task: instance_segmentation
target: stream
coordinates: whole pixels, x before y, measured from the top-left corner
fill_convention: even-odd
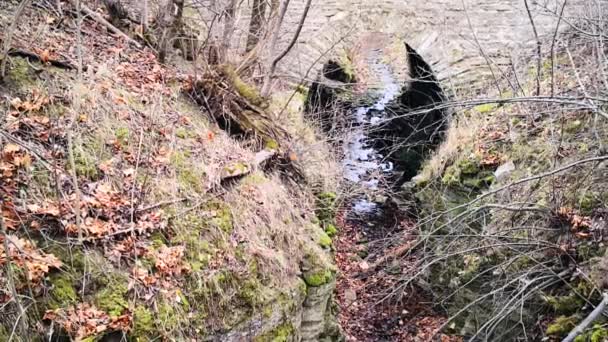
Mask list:
[[[365,191],[375,192],[380,189],[383,178],[390,176],[394,169],[393,163],[389,161],[374,147],[373,141],[368,132],[379,124],[385,116],[386,106],[400,94],[401,87],[395,78],[390,66],[380,61],[380,50],[372,54],[370,63],[372,71],[378,79],[380,84],[369,91],[375,100],[373,104],[354,108],[351,115],[354,131],[344,143],[344,158],[343,162],[344,176],[348,181],[361,185]],[[379,203],[363,195],[354,199],[352,209],[354,214],[364,216],[381,213]]]

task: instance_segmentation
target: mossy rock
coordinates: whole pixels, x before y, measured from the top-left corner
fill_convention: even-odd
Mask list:
[[[181,139],[186,139],[195,138],[196,136],[197,135],[193,132],[183,127],[180,127],[175,130],[175,136]]]
[[[599,193],[592,191],[585,191],[579,195],[577,199],[578,206],[582,214],[587,215],[591,215],[595,209],[601,206],[602,203],[601,196]]]
[[[88,146],[80,145],[82,146],[75,146],[73,151],[75,168],[76,173],[79,177],[83,177],[92,180],[96,180],[100,178],[101,174],[97,164],[98,160],[91,152]],[[71,163],[68,162],[66,168],[72,171]]]
[[[321,250],[316,252],[310,251],[307,253],[303,261],[302,267],[303,279],[307,286],[312,287],[318,287],[330,283],[335,277],[335,267],[322,255],[319,253],[326,253]]]

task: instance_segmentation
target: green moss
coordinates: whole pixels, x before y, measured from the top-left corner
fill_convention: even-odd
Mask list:
[[[224,74],[225,74],[229,81],[231,81],[235,89],[241,96],[247,100],[252,104],[264,108],[268,106],[268,105],[264,99],[260,94],[256,87],[245,82],[238,76],[236,72],[232,66],[224,66],[222,70]]]
[[[572,293],[566,296],[548,296],[544,298],[547,303],[553,308],[557,314],[564,315],[570,315],[575,313],[582,308],[585,302],[581,297],[574,293]]]
[[[471,178],[467,178],[463,180],[462,184],[470,188],[477,189],[477,190],[489,187],[495,180],[495,177],[492,171],[483,171],[476,176]]]
[[[270,331],[263,334],[254,338],[253,342],[285,342],[289,341],[294,332],[294,328],[291,323],[285,323]]]
[[[306,252],[301,266],[302,274],[303,274],[302,278],[308,287],[317,287],[328,283],[334,279],[335,267],[328,259],[326,253],[319,248],[315,248]]]
[[[130,134],[129,129],[125,127],[121,127],[117,129],[116,128],[115,135],[116,140],[123,144],[127,144]]]
[[[583,124],[581,120],[572,120],[567,123],[564,129],[567,133],[571,133],[572,134],[577,132],[580,131],[583,126]]]
[[[171,165],[178,169],[181,169],[186,167],[188,163],[188,161],[191,155],[189,151],[176,151],[172,153],[170,157],[170,161]]]
[[[484,104],[474,107],[474,110],[480,113],[481,114],[486,114],[492,112],[496,107],[497,109],[497,105],[493,103],[487,103],[489,104]]]
[[[316,206],[316,215],[320,222],[324,224],[332,224],[334,220],[336,213],[336,209],[337,195],[332,192],[324,192],[317,195]]]
[[[332,245],[332,239],[328,235],[326,232],[321,232],[318,242],[321,247],[326,248],[330,248]]]
[[[313,287],[318,287],[322,285],[326,284],[332,280],[333,276],[332,271],[324,269],[326,270],[319,270],[312,272],[308,272],[304,274],[304,280],[308,286]]]
[[[475,158],[469,158],[461,160],[457,164],[457,165],[463,175],[472,176],[470,175],[475,175],[480,172],[479,160]]]
[[[107,312],[112,317],[117,317],[121,315],[124,310],[128,308],[128,304],[126,297],[128,290],[128,286],[127,279],[118,275],[112,275],[104,279],[103,283],[104,287],[96,294],[94,300],[96,305],[101,309]]]
[[[344,54],[340,59],[339,64],[341,68],[343,73],[346,75],[347,79],[347,83],[354,83],[357,81],[356,78],[355,67],[353,62],[350,57],[346,54]]]
[[[601,205],[601,197],[599,193],[591,191],[584,191],[578,198],[578,206],[582,214],[587,215],[591,215],[595,209]]]
[[[180,127],[175,130],[175,134],[177,138],[183,139],[196,138],[196,134],[192,131],[189,130],[183,127]]]
[[[50,293],[52,300],[49,307],[54,308],[66,307],[78,301],[78,296],[74,288],[73,284],[74,282],[68,273],[63,273],[56,276],[51,277],[51,283],[53,287]]]
[[[191,213],[182,217],[174,219],[172,223],[178,233],[171,241],[175,244],[182,244],[186,246],[185,257],[190,265],[193,272],[198,272],[207,267],[212,257],[216,252],[212,245],[201,236],[203,230],[208,229],[210,222],[206,219],[204,219],[202,214]]]
[[[277,150],[279,149],[279,145],[277,141],[272,139],[270,139],[265,142],[265,148],[271,150]]]
[[[35,81],[35,75],[26,60],[22,58],[14,58],[10,60],[10,67],[7,71],[7,77],[10,83],[12,83],[15,87],[19,88],[23,88],[34,85]]]
[[[179,312],[179,308],[166,302],[162,302],[157,306],[156,324],[158,328],[168,332],[174,331],[180,328],[181,325],[187,323],[187,318]]]
[[[179,183],[180,187],[185,190],[190,190],[194,191],[198,193],[202,192],[203,188],[202,180],[204,176],[198,173],[191,169],[183,169],[179,170],[177,178]]]
[[[555,337],[560,338],[566,336],[576,325],[579,319],[577,316],[558,316],[552,323],[547,326],[546,334]]]
[[[241,182],[241,184],[250,185],[259,185],[268,182],[268,180],[264,175],[262,172],[253,172],[244,178]]]
[[[223,168],[223,175],[227,177],[234,176],[240,176],[248,173],[252,170],[248,164],[241,162],[236,162],[238,163],[233,163]]]
[[[100,176],[100,172],[98,168],[96,163],[97,159],[86,149],[82,146],[76,146],[73,151],[74,157],[75,170],[77,175],[92,180],[97,180]],[[68,162],[67,168],[71,170],[71,164]]]
[[[257,279],[251,278],[245,281],[239,288],[238,296],[241,298],[246,305],[253,309],[261,307],[269,298],[268,293],[263,285]]]
[[[590,340],[590,342],[604,342],[604,341],[608,340],[608,330],[604,327],[599,325],[595,325],[591,333]]]
[[[577,342],[604,342],[608,340],[608,330],[603,326],[599,324],[595,324],[591,329],[589,329],[584,333],[576,337],[574,341]]]
[[[214,217],[210,221],[211,224],[226,233],[230,233],[234,230],[233,224],[233,220],[231,211],[229,207],[224,203],[218,202],[213,202],[206,207],[214,212]]]
[[[335,236],[338,234],[338,230],[334,224],[327,224],[325,227],[325,231],[326,233],[330,238]]]
[[[152,337],[154,330],[154,318],[150,310],[143,306],[139,304],[133,311],[133,330],[131,334],[135,339],[137,341],[148,341]]]

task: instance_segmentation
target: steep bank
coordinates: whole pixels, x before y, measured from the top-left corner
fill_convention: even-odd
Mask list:
[[[189,94],[197,84],[190,63],[173,54],[167,64],[161,64],[151,50],[134,48],[106,31],[100,23],[87,19],[82,24],[82,43],[77,40],[75,21],[54,11],[28,6],[14,38],[14,47],[46,57],[39,59],[9,56],[6,78],[0,88],[3,116],[1,138],[2,251],[0,340],[120,340],[121,335],[131,340],[314,341],[338,336],[331,306],[336,271],[330,250],[332,242],[319,223],[318,209],[332,211],[333,201],[319,202],[319,198],[334,198],[337,169],[326,146],[301,117],[302,100],[297,95],[282,115],[282,140],[261,142],[244,134],[232,136],[215,122],[216,114],[199,106]],[[212,76],[222,81],[230,101],[249,102],[257,91],[253,85],[219,71]],[[278,93],[260,110],[269,115],[280,113],[291,93]],[[17,3],[0,3],[0,22],[3,32],[8,31]],[[81,54],[84,63],[82,75],[73,67],[66,69],[47,64],[46,60],[62,60],[75,67]],[[284,153],[289,145],[289,158],[276,160],[258,157]],[[300,179],[284,170],[285,165],[298,165]]]
[[[446,140],[426,163],[417,177],[403,189],[405,197],[414,196],[420,209],[417,227],[419,234],[417,241],[403,255],[417,258],[417,264],[401,263],[403,275],[398,291],[408,292],[413,287],[433,295],[433,303],[449,317],[441,328],[446,332],[472,340],[511,341],[517,339],[558,341],[562,339],[598,305],[606,288],[604,275],[607,198],[606,148],[608,134],[601,72],[595,73],[597,64],[605,65],[605,61],[593,53],[595,40],[572,31],[562,35],[553,55],[545,53],[539,62],[530,63],[499,80],[499,88],[490,86],[482,98],[472,95],[452,103],[457,113],[446,134]],[[605,319],[599,318],[578,336],[576,341],[597,341],[606,339]]]

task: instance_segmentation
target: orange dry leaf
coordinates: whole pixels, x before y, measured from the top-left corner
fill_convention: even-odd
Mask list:
[[[28,241],[12,235],[7,235],[9,249],[8,254],[15,265],[26,270],[29,282],[35,285],[39,284],[43,277],[49,272],[51,268],[58,268],[62,266],[62,262],[52,254],[47,254],[40,250],[32,243]],[[7,255],[3,245],[0,248],[0,264],[6,263]]]
[[[39,215],[46,215],[50,216],[59,217],[61,213],[58,205],[54,203],[43,203],[43,205],[34,204],[28,205],[26,207],[30,213],[36,214]]]
[[[40,59],[43,64],[48,62],[50,59],[50,53],[48,49],[46,49],[40,53]]]
[[[7,144],[6,144],[3,150],[4,154],[7,155],[12,155],[15,153],[20,151],[21,149],[21,147],[15,144],[9,143]]]
[[[189,267],[185,264],[183,259],[185,247],[181,246],[177,246],[169,247],[163,245],[155,254],[155,266],[159,273],[163,275],[179,275],[190,271]]]
[[[144,268],[138,267],[134,267],[132,271],[133,277],[134,278],[139,281],[145,286],[150,286],[156,284],[157,280],[157,279],[154,275],[150,275],[148,270]]]
[[[81,341],[89,337],[98,335],[109,330],[128,332],[131,328],[132,324],[132,318],[130,314],[126,314],[118,317],[110,317],[107,313],[88,303],[81,303],[76,306],[67,308],[62,308],[54,310],[47,310],[43,318],[45,320],[53,321],[59,325],[69,334],[73,337],[75,341]]]

